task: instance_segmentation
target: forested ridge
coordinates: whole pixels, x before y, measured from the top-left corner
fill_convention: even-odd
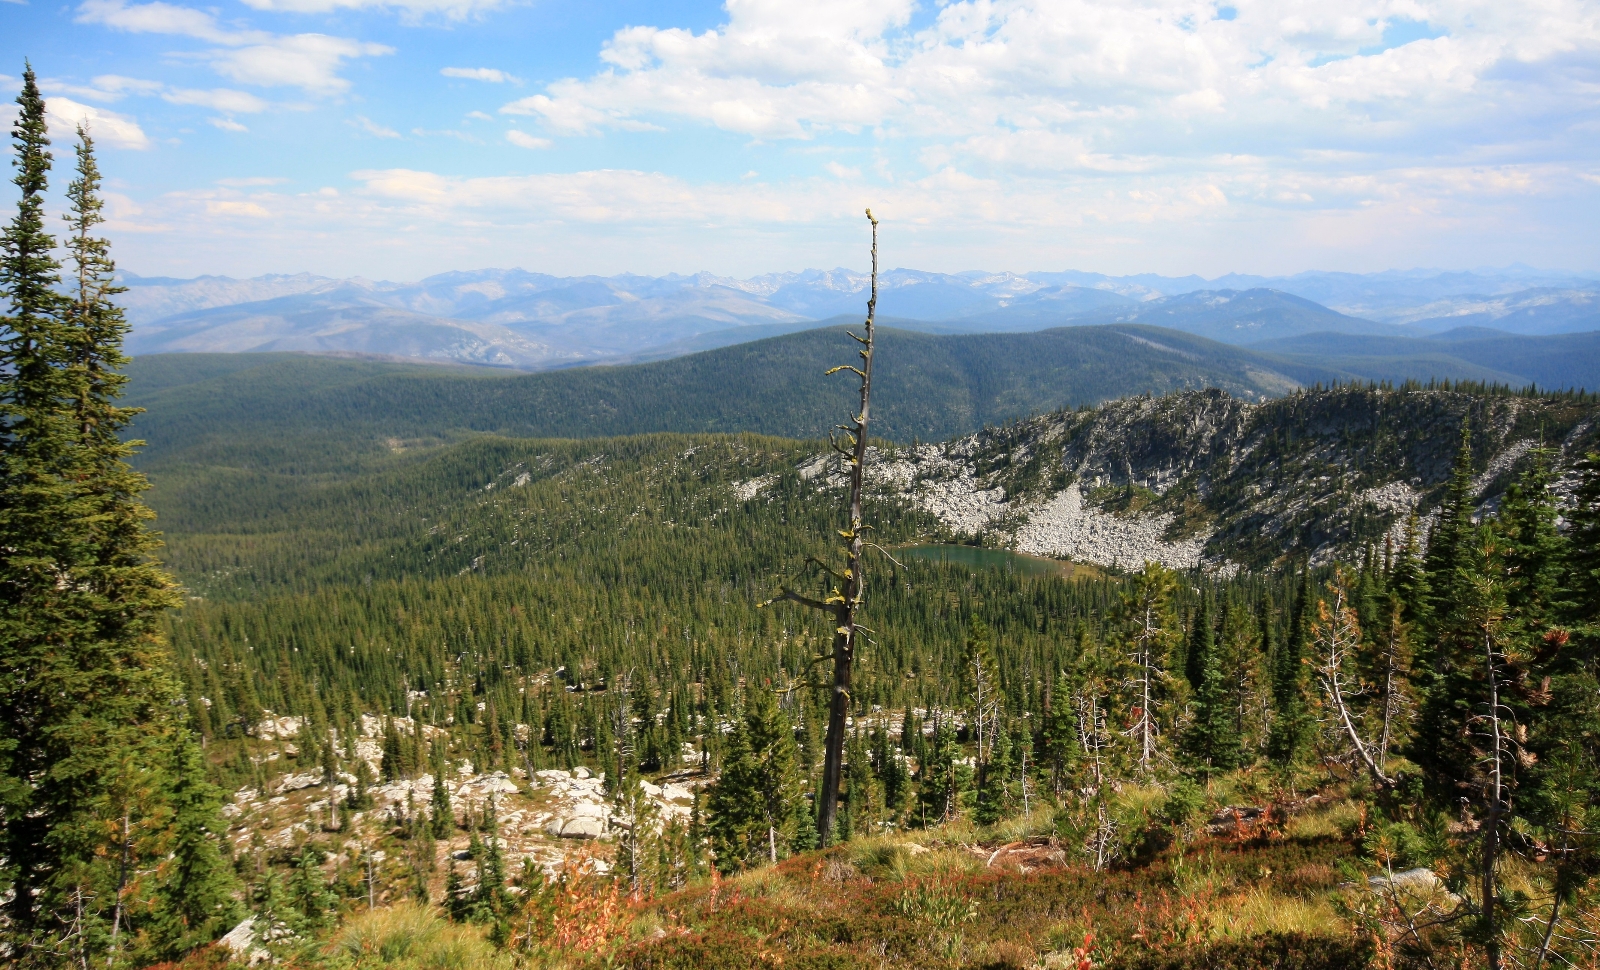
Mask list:
[[[131,367],[132,401],[150,410],[134,427],[151,444],[146,462],[177,452],[189,459],[207,445],[252,464],[258,445],[271,455],[275,440],[338,436],[340,444],[372,449],[388,438],[415,439],[482,431],[524,437],[598,437],[654,432],[750,432],[817,438],[832,428],[849,397],[838,383],[815,380],[848,342],[839,328],[827,328],[747,343],[656,363],[513,375],[290,355],[243,355],[229,359],[227,373],[212,374],[211,355],[171,355],[137,359]],[[1281,362],[1192,336],[1142,326],[992,335],[940,336],[884,328],[884,370],[875,435],[888,440],[936,440],[1021,416],[1141,392],[1217,386],[1242,394],[1278,394],[1300,383],[1337,379],[1339,372]],[[234,368],[244,361],[257,359],[259,366]],[[140,388],[149,371],[151,391]]]
[[[113,264],[101,238],[93,141],[80,130],[66,246],[45,232],[46,110],[29,68],[14,135],[22,200],[5,233],[0,276],[8,306],[0,355],[0,955],[19,966],[216,968],[269,961],[287,967],[1077,967],[1585,967],[1597,960],[1600,768],[1600,472],[1592,396],[1476,385],[1310,387],[1261,404],[1198,390],[1002,422],[948,447],[912,446],[894,411],[976,427],[988,413],[894,386],[944,378],[887,365],[914,342],[883,341],[886,418],[878,448],[847,454],[911,475],[866,489],[862,530],[848,525],[846,484],[817,458],[827,444],[760,435],[738,407],[676,432],[572,439],[505,418],[536,400],[573,435],[616,429],[560,394],[493,400],[502,379],[353,361],[154,361],[144,469],[167,546],[152,532],[132,448]],[[1003,568],[1011,520],[957,529],[913,489],[959,481],[990,505],[1080,487],[1103,524],[1158,510],[1173,531],[1233,528],[1240,558],[1182,572],[1145,561],[1050,573]],[[831,621],[794,600],[838,598],[840,539],[866,551],[855,681],[840,695],[825,681]],[[819,824],[825,710],[835,696],[848,705],[837,825]],[[618,383],[622,370],[586,377],[597,402],[631,392],[630,423],[656,409],[680,423],[696,400]],[[773,420],[866,421],[864,405],[777,389]],[[1415,503],[1368,527],[1341,514],[1397,474]],[[985,544],[1000,568],[969,568],[900,554],[924,542]],[[1108,377],[1095,354],[1073,358],[1097,389],[1157,372]],[[822,343],[792,366],[809,375],[849,357]],[[322,389],[295,397],[271,390],[285,373]],[[1125,327],[1105,339],[1177,339]],[[1160,369],[1174,389],[1198,374]],[[257,411],[208,424],[247,400]]]

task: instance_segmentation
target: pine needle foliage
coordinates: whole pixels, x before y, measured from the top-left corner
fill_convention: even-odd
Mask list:
[[[157,791],[144,776],[166,770],[163,738],[175,728],[173,702],[179,697],[159,631],[164,613],[178,602],[175,585],[152,559],[159,544],[147,527],[152,514],[138,501],[146,481],[128,465],[133,446],[121,439],[134,410],[117,406],[125,322],[109,298],[115,293],[108,244],[94,232],[103,219],[92,139],[80,130],[76,179],[71,183],[68,250],[74,274],[63,295],[53,239],[44,229],[43,202],[50,164],[43,103],[30,66],[25,75],[13,137],[20,202],[2,237],[0,292],[9,310],[0,321],[0,815],[0,877],[9,893],[5,933],[14,951],[40,960],[87,959],[128,940],[129,838],[159,808],[135,802],[131,793]]]

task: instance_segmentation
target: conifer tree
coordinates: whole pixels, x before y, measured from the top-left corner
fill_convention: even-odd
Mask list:
[[[154,770],[176,693],[157,632],[158,616],[178,602],[172,582],[150,559],[158,543],[145,527],[151,515],[136,499],[147,483],[125,463],[132,450],[119,436],[135,411],[114,404],[124,382],[120,344],[126,326],[114,305],[108,245],[92,233],[102,220],[92,142],[80,131],[77,178],[70,187],[69,246],[77,278],[69,296],[59,294],[60,276],[42,214],[50,162],[43,104],[31,68],[26,70],[13,135],[21,200],[0,241],[0,292],[9,311],[0,321],[0,821],[0,880],[10,888],[6,934],[17,952],[48,952],[34,944],[67,938],[68,897],[82,897],[84,875],[98,867],[110,826],[108,796],[126,770]]]
[[[1231,600],[1224,611],[1218,648],[1222,665],[1228,705],[1234,721],[1234,734],[1239,744],[1239,765],[1252,764],[1264,744],[1270,686],[1267,681],[1267,657],[1260,636],[1260,616],[1252,617],[1248,608],[1241,602]]]
[[[708,791],[709,828],[719,870],[731,872],[765,862],[775,862],[790,851],[794,816],[793,801],[800,797],[801,781],[796,765],[793,734],[769,691],[751,690],[745,712],[730,735],[722,774]]]
[[[1130,672],[1126,686],[1129,699],[1128,733],[1134,740],[1135,750],[1132,756],[1141,773],[1155,769],[1164,727],[1159,709],[1174,694],[1175,680],[1168,667],[1172,645],[1180,639],[1172,609],[1177,580],[1171,572],[1155,562],[1147,562],[1144,568],[1130,578],[1120,597],[1116,615],[1128,649],[1127,662]]]
[[[1305,659],[1310,630],[1313,605],[1310,570],[1308,565],[1303,571],[1300,588],[1294,606],[1288,633],[1274,660],[1273,675],[1273,720],[1268,741],[1268,756],[1280,766],[1289,766],[1298,760],[1308,742],[1311,725],[1306,707],[1305,688]]]
[[[1403,608],[1402,620],[1413,630],[1429,630],[1430,606],[1432,599],[1423,562],[1421,524],[1414,510],[1407,518],[1401,545],[1395,554],[1389,581],[1390,587],[1399,598]]]
[[[1355,662],[1364,642],[1357,611],[1351,602],[1352,583],[1348,572],[1341,566],[1329,586],[1330,599],[1318,604],[1318,618],[1311,627],[1318,680],[1330,715],[1327,720],[1328,732],[1349,760],[1363,767],[1377,786],[1387,789],[1393,786],[1394,780],[1387,773],[1377,740],[1357,704],[1356,699],[1363,690]]]
[[[1505,547],[1505,566],[1512,579],[1507,595],[1508,607],[1529,627],[1542,629],[1552,625],[1565,610],[1565,592],[1562,588],[1568,544],[1557,528],[1558,513],[1552,492],[1554,477],[1552,452],[1543,448],[1530,451],[1525,472],[1508,488],[1501,501],[1494,525]]]
[[[953,819],[959,813],[961,792],[965,785],[965,769],[959,762],[959,753],[954,732],[946,719],[940,719],[936,724],[931,742],[919,764],[918,819],[923,825],[936,825]]]
[[[404,751],[402,750],[400,734],[392,718],[386,717],[382,721],[384,734],[381,751],[380,774],[383,782],[392,782],[406,775]]]
[[[1579,482],[1573,507],[1568,514],[1570,529],[1564,575],[1569,600],[1565,611],[1577,642],[1574,649],[1592,658],[1600,645],[1600,454],[1591,453],[1578,463]]]
[[[1449,809],[1464,805],[1474,821],[1476,873],[1478,938],[1482,941],[1491,970],[1498,970],[1503,942],[1511,922],[1500,880],[1500,861],[1520,810],[1521,779],[1516,753],[1532,719],[1523,695],[1531,681],[1529,664],[1532,659],[1518,618],[1507,607],[1508,578],[1502,549],[1491,527],[1485,526],[1458,544],[1448,587],[1462,591],[1463,597],[1437,613],[1438,639],[1432,654],[1432,675],[1411,757],[1422,768],[1424,781],[1435,804]]]
[[[820,840],[816,829],[815,818],[809,798],[803,797],[795,799],[793,813],[794,834],[791,840],[791,850],[796,853],[810,851],[817,848]]]
[[[173,815],[165,841],[166,858],[157,871],[159,881],[155,896],[151,933],[159,957],[172,959],[200,944],[208,943],[227,931],[240,917],[234,895],[239,885],[219,846],[227,827],[221,816],[222,793],[206,779],[206,764],[198,744],[188,732],[180,729],[172,734],[170,766],[166,772],[165,802]]]
[[[434,747],[433,770],[433,781],[430,805],[430,826],[433,836],[437,839],[449,839],[454,832],[455,820],[450,790],[446,777],[447,765],[442,748],[442,742],[436,741]]]
[[[337,899],[328,888],[321,866],[321,860],[318,854],[310,845],[303,847],[289,882],[288,896],[299,917],[300,928],[314,930],[329,924]]]
[[[876,774],[882,785],[884,807],[888,822],[897,824],[902,813],[910,790],[910,776],[899,747],[891,742],[888,731],[879,732],[877,752],[874,757]]]
[[[1053,795],[1059,799],[1066,787],[1076,760],[1078,750],[1076,722],[1071,683],[1068,673],[1064,670],[1058,673],[1051,687],[1048,697],[1049,706],[1044,719],[1043,737],[1044,755]]]
[[[1189,625],[1189,635],[1184,643],[1181,669],[1187,683],[1192,691],[1199,691],[1204,677],[1204,667],[1208,657],[1215,647],[1215,628],[1211,615],[1209,593],[1203,593]]]
[[[506,886],[507,875],[498,830],[498,821],[493,797],[486,802],[485,824],[486,836],[477,858],[478,870],[478,884],[475,894],[474,904],[476,909],[475,919],[480,922],[490,922],[501,918],[510,910]]]
[[[842,365],[827,370],[827,375],[848,371],[859,377],[859,405],[848,424],[836,426],[842,433],[842,440],[830,436],[830,447],[847,462],[849,482],[846,528],[836,530],[843,543],[845,562],[839,570],[813,558],[834,584],[826,597],[817,599],[783,587],[778,597],[827,614],[833,623],[832,647],[826,659],[833,661],[822,779],[818,792],[817,817],[819,840],[824,847],[831,842],[841,787],[852,681],[858,637],[858,615],[865,602],[865,552],[869,527],[865,524],[862,511],[868,446],[871,382],[873,373],[878,270],[877,220],[868,208],[865,214],[872,228],[870,291],[862,335],[849,334],[859,345],[860,366]]]
[[[457,867],[452,859],[446,878],[444,906],[447,914],[453,922],[468,922],[473,916],[473,900],[465,888],[465,884]]]
[[[1195,622],[1194,632],[1190,639],[1191,656],[1195,661],[1197,676],[1194,717],[1183,738],[1184,752],[1192,766],[1202,774],[1225,772],[1237,766],[1240,752],[1237,724],[1236,702],[1224,671],[1211,619],[1212,609],[1210,596],[1202,598]]]
[[[997,724],[989,760],[981,767],[976,802],[974,809],[974,821],[981,825],[994,825],[1006,816],[1010,800],[1009,782],[1014,769],[1012,761],[1012,746],[1003,718]]]
[[[355,768],[355,783],[348,788],[346,799],[346,807],[353,811],[363,811],[373,807],[374,802],[370,789],[375,781],[369,762],[364,758],[357,757]]]
[[[1525,816],[1534,825],[1541,842],[1553,850],[1550,909],[1537,915],[1544,923],[1534,967],[1555,962],[1563,938],[1578,934],[1557,932],[1600,872],[1600,718],[1600,594],[1600,480],[1600,459],[1591,454],[1579,464],[1579,483],[1573,505],[1567,512],[1571,538],[1557,557],[1564,566],[1554,622],[1534,626],[1536,665],[1531,678],[1537,681],[1539,714],[1530,733],[1528,747],[1534,758],[1524,803]],[[1536,617],[1547,600],[1538,593],[1517,591]],[[1513,539],[1511,558],[1530,559],[1524,534]]]
[[[1451,612],[1466,597],[1465,578],[1459,567],[1461,563],[1472,556],[1473,532],[1473,457],[1469,427],[1464,423],[1461,430],[1461,441],[1439,510],[1439,517],[1430,535],[1423,565],[1429,598],[1427,609],[1430,614]],[[1429,636],[1430,642],[1438,638]]]
[[[846,804],[850,819],[849,834],[845,834],[845,827],[841,825],[839,841],[874,832],[880,823],[883,804],[881,787],[864,736],[858,731],[853,734],[847,747],[846,775],[848,783],[846,791]]]
[[[257,940],[270,945],[293,937],[297,934],[302,916],[294,905],[278,871],[269,867],[252,895],[256,913],[254,933]]]

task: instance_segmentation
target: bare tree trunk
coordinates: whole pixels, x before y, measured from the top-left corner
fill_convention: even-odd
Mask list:
[[[1405,673],[1402,669],[1402,648],[1404,633],[1398,601],[1392,601],[1386,639],[1384,660],[1385,674],[1384,699],[1381,730],[1378,746],[1379,764],[1387,764],[1388,757],[1394,734],[1394,721],[1401,715],[1403,707],[1400,682]]]
[[[842,440],[830,438],[833,449],[849,461],[849,527],[839,533],[845,541],[846,565],[842,573],[829,569],[837,584],[826,600],[816,600],[784,588],[779,597],[831,614],[835,629],[831,654],[833,669],[822,782],[817,805],[817,824],[821,847],[830,845],[842,780],[843,751],[846,737],[853,663],[858,631],[855,617],[864,600],[863,552],[865,543],[862,505],[873,356],[878,267],[877,222],[868,209],[866,215],[872,227],[871,287],[863,335],[850,334],[860,345],[861,367],[845,365],[828,370],[827,375],[847,370],[860,377],[859,411],[849,424],[838,426],[844,434]]]
[[[1154,728],[1152,708],[1153,639],[1154,641],[1152,610],[1147,605],[1137,653],[1140,672],[1141,707],[1136,729],[1140,733],[1141,749],[1139,764],[1141,772],[1149,772],[1154,751]]]
[[[1486,667],[1489,692],[1489,719],[1492,738],[1491,759],[1490,796],[1486,821],[1482,865],[1482,902],[1485,927],[1485,945],[1488,970],[1501,970],[1500,942],[1498,938],[1495,870],[1499,848],[1499,829],[1503,808],[1503,785],[1502,762],[1503,740],[1501,732],[1495,645],[1493,635],[1485,629]]]
[[[1320,680],[1353,752],[1365,767],[1372,780],[1383,789],[1391,788],[1394,783],[1385,773],[1383,766],[1370,745],[1364,740],[1347,703],[1343,677],[1345,660],[1360,642],[1360,632],[1354,613],[1346,604],[1346,577],[1340,573],[1334,586],[1335,602],[1330,612],[1324,603],[1320,622],[1313,628],[1317,643],[1325,655],[1318,673]]]

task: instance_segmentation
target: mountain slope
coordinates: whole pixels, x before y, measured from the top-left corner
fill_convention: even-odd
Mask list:
[[[387,306],[346,288],[339,294],[300,294],[264,301],[200,310],[167,318],[158,332],[135,333],[127,343],[134,354],[296,351],[364,353],[524,368],[578,360],[576,356],[544,342],[496,325],[427,315]]]
[[[1600,332],[1515,337],[1499,331],[1479,328],[1463,328],[1427,337],[1362,336],[1330,333],[1320,333],[1254,344],[1251,348],[1300,362],[1351,372],[1376,380],[1399,380],[1422,377],[1420,363],[1431,362],[1437,376],[1453,373],[1462,378],[1520,386],[1532,383],[1545,388],[1600,388]]]
[[[883,542],[963,539],[1039,555],[1127,568],[1152,559],[1177,567],[1255,568],[1306,556],[1318,564],[1397,534],[1407,514],[1421,514],[1424,534],[1449,475],[1464,423],[1471,430],[1477,502],[1495,503],[1541,441],[1553,447],[1562,473],[1600,441],[1600,402],[1575,396],[1527,396],[1446,389],[1344,387],[1302,391],[1256,404],[1213,390],[1124,398],[1089,409],[1058,411],[946,441],[874,450],[867,468]],[[192,587],[222,592],[377,578],[445,578],[464,572],[514,575],[539,567],[543,556],[631,546],[647,533],[658,547],[693,547],[716,534],[783,536],[789,552],[775,558],[762,551],[763,570],[800,560],[801,548],[827,528],[795,530],[801,517],[824,524],[845,480],[837,460],[816,444],[750,436],[639,436],[568,441],[483,435],[430,448],[384,447],[358,465],[332,466],[299,452],[274,465],[252,453],[253,465],[203,449],[160,455],[148,466],[172,561]]]
[[[848,382],[822,376],[826,368],[852,360],[853,343],[838,328],[808,331],[638,366],[586,368],[529,375],[479,377],[392,365],[301,357],[273,357],[256,368],[217,376],[212,362],[200,360],[196,382],[174,385],[169,374],[183,361],[160,357],[150,362],[167,374],[165,388],[144,390],[140,376],[147,359],[134,361],[131,402],[149,408],[134,429],[150,442],[145,463],[186,461],[217,448],[242,466],[273,464],[292,446],[336,462],[358,453],[383,451],[386,439],[432,439],[474,432],[492,432],[522,437],[590,437],[649,432],[747,431],[805,438],[822,437],[850,411]],[[1334,381],[1348,375],[1154,328],[1115,326],[1013,334],[937,336],[885,328],[880,335],[873,433],[890,440],[940,439],[1033,413],[1133,394],[1212,386],[1253,398],[1284,393],[1303,383]]]
[[[1513,333],[1546,335],[1600,330],[1600,293],[1592,289],[1570,289],[1536,288],[1501,296],[1463,296],[1430,303],[1410,311],[1405,321],[1416,327],[1428,330],[1441,330],[1465,327],[1485,327]]]
[[[805,322],[863,313],[869,275],[844,269],[770,274],[743,280],[706,274],[661,276],[559,277],[514,268],[444,273],[412,283],[326,278],[305,274],[236,280],[216,276],[185,280],[129,276],[123,302],[135,327],[133,343],[145,352],[203,350],[237,352],[273,347],[439,357],[539,369],[584,362],[653,359],[730,342],[713,334],[754,325],[762,335],[802,328]],[[1170,327],[1234,343],[1286,337],[1321,330],[1367,333],[1404,333],[1371,322],[1421,323],[1425,329],[1475,323],[1534,333],[1600,328],[1594,315],[1595,279],[1515,269],[1482,273],[1304,273],[1282,279],[1231,274],[1214,280],[1146,274],[1119,278],[1080,272],[967,272],[952,274],[899,268],[879,276],[879,314],[936,333],[1013,332],[1076,324],[1134,322]],[[374,307],[404,312],[386,317]],[[361,314],[385,324],[350,319]]]
[[[1450,473],[1463,426],[1470,428],[1478,503],[1494,503],[1540,443],[1554,448],[1559,469],[1567,471],[1600,441],[1600,406],[1592,397],[1492,394],[1458,389],[1347,387],[1304,391],[1256,405],[1213,390],[1117,400],[1095,409],[1046,415],[947,442],[881,456],[874,474],[882,489],[939,518],[948,529],[1025,552],[1125,567],[1156,559],[1174,567],[1259,567],[1305,556],[1320,564],[1397,533],[1409,513],[1432,515]]]
[[[1136,323],[1171,328],[1229,344],[1246,344],[1322,331],[1365,334],[1397,334],[1406,332],[1397,327],[1347,316],[1316,303],[1276,290],[1261,288],[1245,290],[1208,290],[1152,300],[1129,307],[1110,307],[1073,314],[1063,321],[1077,325]]]

